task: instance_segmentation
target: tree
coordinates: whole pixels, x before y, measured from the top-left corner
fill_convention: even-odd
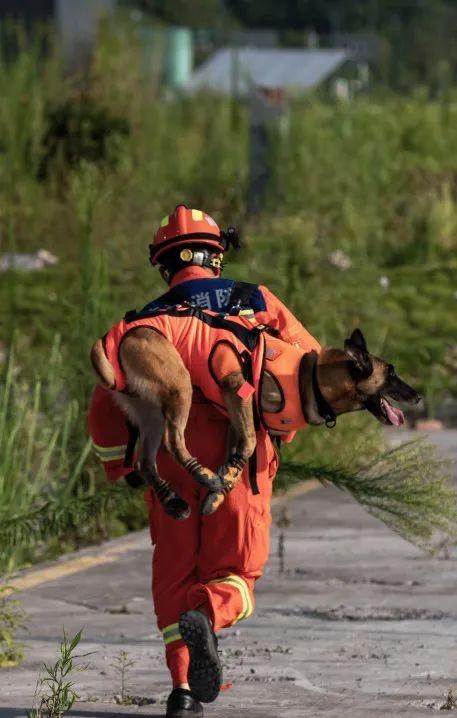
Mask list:
[[[135,4],[143,10],[152,14],[170,24],[197,28],[214,26],[217,22],[221,12],[221,4],[220,0],[139,0]]]

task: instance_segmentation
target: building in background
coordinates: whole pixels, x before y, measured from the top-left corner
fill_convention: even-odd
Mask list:
[[[251,215],[263,210],[270,172],[270,145],[272,132],[284,130],[287,126],[287,116],[288,94],[295,92],[305,93],[333,80],[335,87],[339,88],[336,72],[342,73],[345,66],[351,63],[351,55],[344,49],[297,49],[235,47],[219,49],[194,72],[187,88],[188,92],[208,91],[245,100],[249,109],[249,177],[248,210]]]
[[[282,89],[289,92],[296,91],[307,91],[315,88],[327,81],[351,61],[351,53],[340,49],[307,49],[239,47],[235,46],[219,49],[194,72],[187,87],[188,91],[208,90],[218,93],[240,97],[248,97],[254,88],[264,88],[270,90]]]

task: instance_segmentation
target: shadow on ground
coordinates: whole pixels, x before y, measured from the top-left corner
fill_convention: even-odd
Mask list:
[[[90,710],[72,710],[67,715],[73,718],[125,718],[126,715],[132,715],[128,713],[126,713]],[[15,708],[7,708],[0,708],[0,718],[25,718],[29,709]],[[148,714],[148,718],[163,718],[163,713]]]

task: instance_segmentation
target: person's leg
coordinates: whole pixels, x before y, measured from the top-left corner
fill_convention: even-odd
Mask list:
[[[189,588],[188,601],[190,609],[181,616],[179,625],[180,633],[190,650],[188,681],[193,695],[202,702],[212,702],[218,695],[222,681],[222,670],[217,651],[217,642],[214,632],[232,625],[252,615],[254,608],[254,583],[261,575],[269,554],[269,541],[271,484],[277,467],[276,456],[268,436],[258,433],[257,480],[260,491],[256,496],[252,493],[247,468],[243,474],[242,479],[228,495],[225,501],[214,514],[202,518],[201,541],[198,558],[198,580]]]
[[[248,467],[244,470],[242,480],[227,496],[223,505],[212,515],[203,517],[201,539],[198,555],[198,581],[189,588],[188,601],[190,608],[205,606],[215,631],[225,628],[251,616],[255,608],[254,583],[261,575],[268,558],[270,541],[269,537],[271,520],[270,505],[272,480],[276,471],[276,458],[269,438],[259,442],[257,449],[257,482],[261,493],[253,495],[249,482]]]
[[[191,509],[191,516],[183,521],[177,521],[167,516],[158,502],[153,500],[150,506],[151,531],[155,545],[153,560],[153,597],[159,628],[162,632],[166,649],[166,656],[174,687],[186,685],[189,660],[189,652],[180,635],[178,626],[180,615],[188,609],[188,592],[197,581],[197,561],[200,542],[201,526],[200,503],[204,493],[188,473],[183,471],[164,451],[158,453],[158,467],[160,475],[165,478],[181,497],[187,501]],[[225,460],[227,451],[228,422],[220,412],[206,402],[193,403],[186,432],[186,441],[194,456],[203,458],[207,467],[215,469]]]
[[[188,474],[176,466],[169,456],[163,455],[159,458],[161,475],[166,477],[172,486],[189,505],[192,514],[186,520],[178,521],[167,515],[158,501],[153,497],[149,500],[151,533],[155,545],[152,563],[152,585],[153,597],[158,626],[163,636],[167,663],[172,679],[173,687],[186,687],[189,658],[188,649],[180,638],[177,628],[180,614],[187,609],[187,592],[196,581],[196,569],[199,541],[199,527],[200,521],[198,492],[194,488]]]
[[[188,601],[190,608],[205,606],[215,631],[232,625],[249,617],[254,612],[254,583],[261,576],[269,553],[269,534],[271,521],[270,504],[273,480],[277,466],[276,456],[269,437],[259,431],[257,449],[257,481],[260,493],[254,496],[250,487],[248,466],[244,471],[241,481],[227,496],[223,505],[213,514],[202,518],[201,540],[198,555],[198,581],[191,586],[188,593]]]

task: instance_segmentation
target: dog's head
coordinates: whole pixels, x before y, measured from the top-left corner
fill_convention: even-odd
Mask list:
[[[319,385],[322,377],[322,391],[336,415],[366,409],[382,424],[398,426],[404,423],[404,416],[402,411],[390,403],[390,399],[400,403],[415,404],[422,398],[415,390],[398,376],[392,364],[371,354],[368,350],[364,335],[357,328],[344,343],[344,352],[334,349],[324,350],[319,361]]]

